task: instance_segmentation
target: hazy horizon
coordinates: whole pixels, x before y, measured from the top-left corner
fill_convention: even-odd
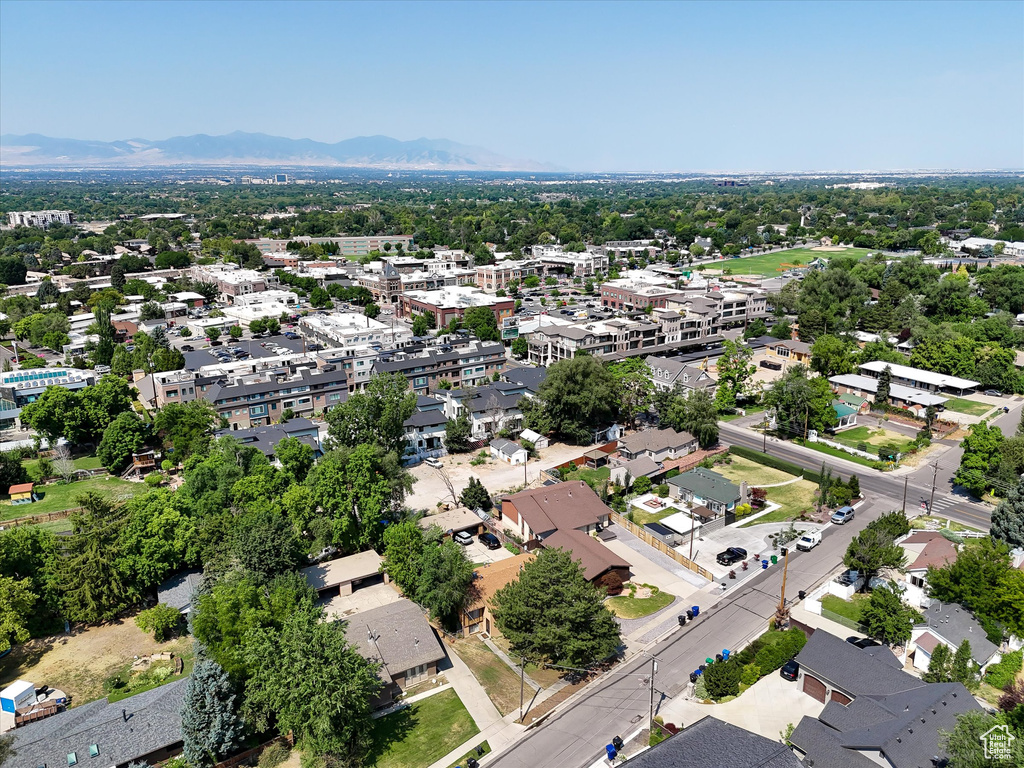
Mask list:
[[[0,133],[102,141],[251,133],[332,143],[376,134],[406,141],[429,137],[485,149],[497,155],[583,173],[973,171],[1024,169],[1024,14],[1024,3],[489,3],[194,3],[18,2],[0,3]]]

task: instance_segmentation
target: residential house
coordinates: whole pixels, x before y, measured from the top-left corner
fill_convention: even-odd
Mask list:
[[[713,393],[717,385],[717,381],[704,370],[697,366],[682,362],[676,359],[652,355],[647,358],[647,363],[651,371],[650,376],[655,389],[661,391],[671,391],[677,386],[681,387],[684,391],[707,390]]]
[[[390,582],[388,575],[382,570],[383,560],[374,550],[366,551],[305,567],[299,571],[312,589],[316,591],[319,597],[339,595],[346,596],[350,595],[359,588]]]
[[[634,481],[640,477],[647,477],[653,480],[667,471],[663,464],[645,454],[642,454],[635,459],[619,463],[611,467],[609,478],[611,482],[624,487],[631,487]]]
[[[818,718],[803,717],[789,740],[805,764],[820,768],[876,768],[880,765],[902,768],[942,765],[941,731],[953,731],[958,715],[982,709],[961,683],[928,684],[903,671],[901,662],[885,646],[861,649],[820,629],[815,631],[796,658],[800,666],[797,683],[804,692],[826,704]]]
[[[866,414],[871,410],[872,401],[860,396],[849,393],[844,393],[839,395],[839,401],[855,409],[858,414]]]
[[[803,768],[803,764],[785,743],[753,733],[710,716],[705,716],[687,727],[650,748],[635,755],[621,764],[625,768]]]
[[[484,440],[495,436],[504,431],[517,436],[521,430],[522,414],[518,404],[527,391],[524,386],[506,383],[500,381],[481,386],[475,390],[452,389],[435,392],[435,398],[443,401],[445,417],[453,419],[465,414],[470,422],[472,440]]]
[[[525,366],[512,363],[507,366],[501,376],[502,381],[519,385],[524,387],[528,396],[536,396],[547,374],[547,368],[539,366]]]
[[[157,587],[157,599],[159,603],[178,609],[181,614],[186,615],[191,612],[192,603],[202,583],[203,575],[201,571],[191,570],[172,575]]]
[[[492,636],[497,630],[493,615],[493,596],[500,589],[516,579],[524,566],[535,557],[530,553],[522,553],[513,557],[493,562],[476,569],[463,610],[462,625],[464,633],[468,635],[482,632]]]
[[[29,767],[86,765],[98,759],[103,768],[125,768],[132,763],[153,765],[180,754],[182,747],[181,708],[188,679],[183,679],[136,694],[114,704],[102,698],[66,710],[50,717],[25,724],[13,731],[12,751],[17,765]]]
[[[914,650],[914,667],[923,671],[927,671],[934,648],[941,642],[955,652],[965,639],[969,642],[974,662],[984,671],[988,666],[1001,660],[1002,654],[998,646],[988,640],[985,630],[969,610],[957,604],[934,601],[922,610],[923,622],[914,627],[908,650]]]
[[[390,703],[398,693],[437,674],[438,665],[445,657],[445,653],[421,609],[407,598],[356,614],[345,619],[347,638],[364,658],[381,665],[380,676],[385,685],[374,706],[384,706]]]
[[[287,438],[294,438],[302,443],[310,446],[317,457],[322,455],[319,426],[308,419],[302,417],[291,419],[286,422],[235,430],[219,430],[214,433],[216,437],[229,435],[243,444],[258,448],[268,459],[275,460],[275,450],[279,442]]]
[[[526,463],[528,459],[528,452],[521,445],[501,437],[490,440],[489,447],[491,456],[507,463],[514,465],[522,465]]]
[[[765,352],[768,359],[803,364],[809,366],[811,361],[811,345],[801,341],[788,339],[771,342],[765,347]]]
[[[915,531],[897,543],[906,551],[908,565],[905,572],[897,576],[904,590],[903,599],[907,604],[919,609],[930,605],[932,600],[928,595],[927,571],[929,567],[941,567],[956,560],[957,556],[956,546],[937,531]]]
[[[445,443],[448,419],[443,412],[443,403],[421,396],[420,399],[431,400],[437,407],[419,408],[403,423],[406,446],[402,461],[407,464],[416,464],[427,458],[438,458],[447,454]]]
[[[718,473],[701,466],[667,480],[672,497],[693,505],[706,507],[717,517],[734,513],[736,506],[746,502],[746,483],[737,486]]]
[[[580,564],[585,578],[593,583],[599,583],[607,574],[614,573],[621,582],[627,582],[631,578],[629,562],[589,534],[577,529],[558,529],[543,540],[543,547],[549,549],[564,549],[571,553],[572,559]]]
[[[621,457],[629,461],[645,456],[659,462],[669,459],[676,459],[696,451],[698,447],[698,440],[688,432],[678,432],[670,428],[644,430],[622,440],[618,443],[618,451]]]
[[[857,423],[858,409],[840,400],[833,401],[832,406],[837,418],[837,425],[833,427],[833,431],[837,431],[855,426]]]

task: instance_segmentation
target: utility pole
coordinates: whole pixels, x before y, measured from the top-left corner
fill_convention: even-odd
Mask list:
[[[649,722],[649,734],[653,733],[654,717],[653,713],[654,707],[654,684],[655,674],[657,670],[657,660],[652,657],[652,666],[650,676],[650,699]]]
[[[809,432],[808,431],[809,406],[805,406],[805,418],[803,438],[806,440],[808,437]]]
[[[763,453],[767,453],[766,446],[767,438],[768,424],[767,413],[764,418],[763,425]]]
[[[936,477],[938,469],[937,461],[933,466],[933,475],[931,493],[930,499],[927,512],[929,514],[931,514],[933,508],[934,498],[936,487]]]
[[[521,656],[520,660],[521,678],[520,701],[520,716],[519,721],[522,722],[524,715],[523,711],[524,703],[524,689],[525,667],[525,658]]]
[[[906,501],[908,484],[909,480],[909,476],[906,476],[905,479],[904,490],[903,495],[902,510],[905,514],[906,508]]]
[[[788,628],[790,617],[789,611],[786,607],[785,596],[786,583],[788,572],[788,548],[783,547],[781,551],[784,561],[784,570],[781,590],[780,601],[776,612],[775,619],[776,629]]]

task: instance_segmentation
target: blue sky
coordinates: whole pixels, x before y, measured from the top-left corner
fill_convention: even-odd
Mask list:
[[[575,170],[644,171],[707,170],[797,170],[1024,167],[1024,2],[672,3],[574,3],[78,2],[0,2],[0,132],[106,140],[249,131],[332,142],[360,135],[445,138]]]

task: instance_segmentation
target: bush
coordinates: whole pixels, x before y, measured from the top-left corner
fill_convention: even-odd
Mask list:
[[[717,700],[730,696],[738,696],[741,674],[741,666],[735,659],[731,658],[727,661],[717,662],[708,666],[702,676],[706,680],[705,684],[710,698]]]
[[[751,686],[759,680],[761,676],[761,672],[760,667],[756,664],[747,664],[742,667],[741,676],[741,681],[744,685]]]
[[[706,684],[705,673],[699,676],[695,684],[695,696],[698,701],[704,701],[710,699]]]
[[[622,579],[616,571],[612,570],[604,574],[594,585],[599,589],[604,589],[609,596],[615,596],[622,593],[624,586]]]
[[[170,472],[174,467],[174,463],[168,459],[164,459],[161,463],[161,469],[166,472]]]
[[[141,612],[135,617],[135,622],[139,628],[145,632],[153,632],[155,640],[162,643],[176,632],[181,622],[181,614],[177,609],[165,604],[159,604],[154,607]]]
[[[680,473],[679,468],[673,468],[668,471],[666,475],[666,479],[670,479],[679,475]]]
[[[985,681],[996,688],[1002,690],[1015,679],[1016,675],[1021,669],[1024,662],[1024,651],[1016,651],[1005,654],[999,663],[990,666],[987,670],[985,676]]]
[[[146,476],[144,481],[148,486],[153,487],[159,486],[162,483],[163,479],[161,475],[157,473],[151,473]]]
[[[276,742],[265,749],[260,756],[258,762],[258,768],[275,768],[282,763],[288,758],[290,751],[287,746],[279,742]]]
[[[787,631],[772,630],[756,640],[736,657],[740,664],[754,663],[759,667],[762,674],[766,674],[779,668],[787,661],[794,657],[802,648],[806,642],[806,637],[800,629],[793,628]]]
[[[668,484],[661,484],[657,487],[656,494],[661,498],[665,498],[669,495],[670,491]]]

